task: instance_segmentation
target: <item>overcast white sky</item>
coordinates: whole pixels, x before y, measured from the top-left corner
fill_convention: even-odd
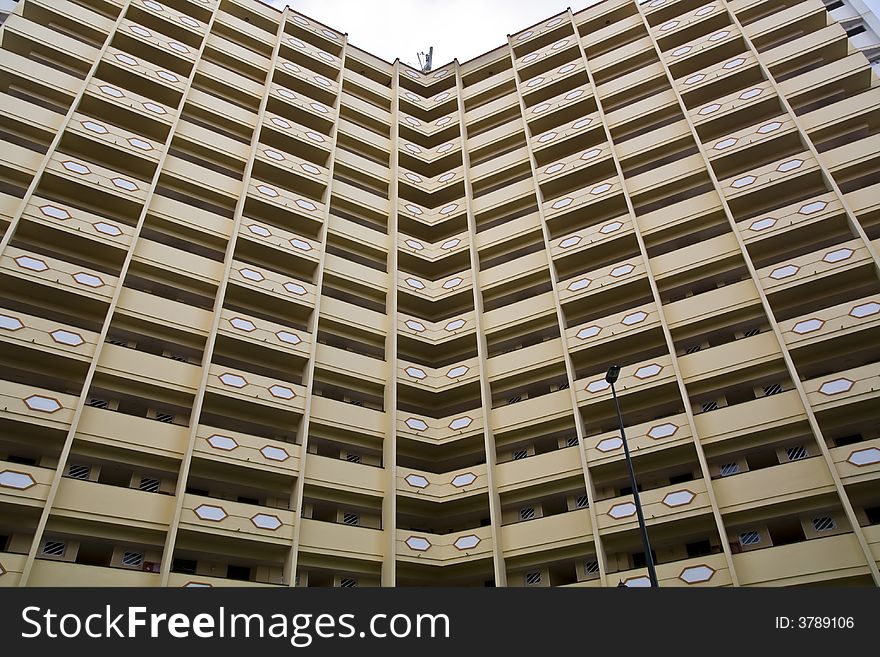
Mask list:
[[[484,0],[262,0],[280,9],[288,3],[298,11],[348,35],[352,44],[391,62],[398,57],[404,62],[417,65],[416,52],[426,52],[433,45],[435,68],[456,58],[463,62],[506,43],[507,33],[514,33],[565,10],[569,6],[576,12],[600,0]],[[876,13],[880,17],[880,0],[863,0]]]
[[[580,0],[574,3],[568,0],[267,0],[280,9],[287,3],[296,10],[342,32],[347,32],[352,44],[391,62],[398,57],[409,64],[417,64],[416,52],[427,52],[429,45],[434,47],[434,67],[440,66],[456,58],[463,62],[506,43],[507,34],[516,32],[564,10],[570,5],[575,12],[599,0]]]

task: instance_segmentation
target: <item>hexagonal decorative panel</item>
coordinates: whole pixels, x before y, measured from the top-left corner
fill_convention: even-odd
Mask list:
[[[99,276],[83,272],[77,272],[72,277],[76,282],[89,287],[95,288],[102,287],[105,283]]]
[[[853,249],[846,248],[842,248],[830,251],[823,256],[823,261],[830,263],[836,263],[850,258],[854,253]]]
[[[406,245],[415,250],[423,250],[424,248],[423,244],[416,240],[408,239],[404,241]]]
[[[692,46],[683,46],[675,49],[671,53],[673,57],[678,57],[688,53],[692,50]]]
[[[449,204],[440,209],[441,214],[447,215],[455,211],[458,207],[458,205],[453,203],[454,204]]]
[[[422,537],[410,536],[404,541],[409,548],[415,551],[421,552],[426,551],[431,547],[431,543],[426,539]]]
[[[766,217],[753,222],[749,225],[749,229],[753,231],[760,231],[765,230],[771,227],[775,224],[777,220],[771,217]]]
[[[282,521],[277,516],[263,513],[259,513],[250,518],[251,521],[256,527],[273,531],[282,526]]]
[[[236,317],[229,320],[229,323],[235,328],[247,332],[251,332],[256,330],[256,325],[252,321],[242,318]]]
[[[418,418],[407,418],[404,423],[411,429],[418,431],[423,431],[428,429],[427,423],[422,420]]]
[[[660,31],[667,31],[672,29],[678,26],[679,25],[679,21],[675,20],[667,22],[660,27]]]
[[[624,225],[618,221],[614,221],[604,225],[600,228],[599,232],[603,234],[609,234],[615,232],[620,229]]]
[[[839,378],[824,383],[820,386],[819,391],[821,394],[831,395],[849,391],[855,383],[847,378]]]
[[[444,329],[448,331],[454,331],[461,328],[466,324],[465,320],[461,319],[456,319],[449,322],[445,325]]]
[[[669,507],[677,507],[686,505],[693,501],[695,494],[689,490],[680,490],[682,491],[669,492],[662,500],[663,504]]]
[[[248,268],[243,268],[239,270],[240,275],[244,278],[256,282],[260,282],[266,279],[263,274],[258,271]]]
[[[797,211],[801,214],[807,215],[822,211],[826,208],[828,204],[823,201],[815,201],[804,205]]]
[[[461,416],[463,417],[456,418],[450,422],[449,427],[454,430],[461,430],[466,428],[472,424],[473,420],[468,416]]]
[[[876,447],[871,447],[851,452],[847,460],[850,463],[857,466],[862,466],[871,465],[876,463],[880,463],[880,450]]]
[[[679,427],[671,423],[663,423],[652,427],[647,433],[648,436],[653,439],[663,439],[672,436],[677,430]]]
[[[4,315],[0,314],[0,328],[7,330],[15,331],[20,329],[24,327],[24,324],[17,318],[12,316]]]
[[[569,197],[565,197],[555,201],[551,204],[551,208],[556,209],[561,209],[568,206],[573,202],[573,198]]]
[[[272,396],[285,400],[290,400],[296,397],[296,393],[291,388],[277,384],[274,384],[267,389]]]
[[[67,210],[51,205],[46,205],[44,206],[40,206],[40,210],[44,215],[61,220],[66,220],[72,217]]]
[[[602,183],[592,188],[589,192],[593,195],[598,195],[603,193],[609,190],[612,186],[608,183]]]
[[[109,132],[105,126],[96,122],[89,120],[81,121],[81,125],[86,129],[97,134],[106,134]]]
[[[4,487],[19,490],[25,490],[37,484],[34,478],[28,473],[11,470],[3,470],[0,474],[0,487]]]
[[[629,326],[643,321],[647,318],[647,314],[643,311],[636,311],[625,316],[622,320],[622,324]]]
[[[40,395],[31,395],[23,400],[25,404],[29,409],[49,413],[53,413],[62,408],[62,404],[56,399]]]
[[[71,346],[80,346],[86,341],[77,333],[62,329],[58,329],[51,332],[50,335],[54,341]]]
[[[254,234],[258,235],[262,237],[268,237],[272,234],[270,230],[263,226],[256,224],[251,224],[247,226],[248,231]]]
[[[630,273],[635,269],[634,265],[630,264],[625,264],[613,268],[610,272],[611,277],[620,277],[626,275]]]
[[[445,375],[449,378],[458,378],[464,376],[470,369],[466,366],[461,365],[450,369]]]
[[[557,132],[549,132],[542,135],[538,138],[538,142],[545,143],[552,140],[557,136]]]
[[[266,445],[259,450],[265,459],[282,462],[290,458],[290,454],[282,448],[276,446]]]
[[[267,196],[274,198],[280,196],[277,190],[269,186],[265,185],[257,185],[256,188],[259,192]]]
[[[304,286],[298,283],[292,282],[286,282],[283,286],[285,290],[293,294],[300,295],[306,295],[307,291]]]
[[[124,93],[117,89],[108,85],[104,85],[99,87],[100,91],[105,94],[116,98],[120,98],[124,96]]]
[[[71,161],[66,161],[62,163],[63,168],[75,173],[83,175],[90,173],[91,171],[87,166],[77,162]]]
[[[741,58],[736,58],[724,64],[722,68],[728,70],[738,67],[745,63],[745,59]]]
[[[728,36],[731,32],[724,30],[714,33],[708,37],[708,41],[712,42],[716,42]]]
[[[584,278],[571,282],[566,288],[571,291],[579,291],[587,288],[592,283],[591,279]]]
[[[602,452],[608,452],[613,451],[619,449],[623,446],[623,440],[619,437],[605,438],[596,445],[596,449]]]
[[[200,519],[218,522],[223,520],[229,515],[222,507],[218,506],[202,504],[195,508],[194,512]]]
[[[777,121],[772,121],[758,128],[757,132],[761,134],[767,134],[774,131],[778,130],[783,125]]]
[[[731,187],[736,188],[741,188],[749,185],[755,182],[756,176],[749,175],[738,178],[731,183]]]
[[[248,382],[245,378],[238,374],[224,373],[217,378],[225,385],[236,388],[242,388],[246,386]]]
[[[477,546],[481,541],[481,539],[475,535],[471,535],[460,536],[453,544],[457,549],[462,550],[471,549]]]
[[[420,489],[423,489],[428,487],[430,483],[424,476],[412,473],[407,475],[404,479],[406,483],[413,487]]]
[[[309,201],[302,199],[297,199],[295,203],[299,207],[308,211],[313,211],[317,210],[317,206],[313,203]]]
[[[715,143],[714,148],[716,150],[723,150],[731,147],[736,144],[738,140],[735,138],[729,137],[719,141]]]
[[[716,571],[708,566],[703,564],[686,568],[679,574],[679,578],[689,584],[704,582],[710,580]]]
[[[420,280],[416,279],[410,277],[405,279],[405,283],[414,289],[421,290],[425,288],[425,286]]]
[[[640,367],[635,371],[634,375],[636,378],[643,379],[649,378],[659,373],[663,368],[658,364],[654,363],[649,365]]]
[[[800,268],[795,265],[787,265],[775,269],[770,272],[770,277],[777,280],[783,279],[794,275],[798,272]]]
[[[689,77],[685,79],[684,84],[689,85],[695,84],[703,80],[706,76],[700,73],[701,74],[696,74]]]
[[[294,345],[300,344],[301,340],[299,336],[289,331],[282,330],[275,333],[276,337],[282,342]]]
[[[451,484],[456,487],[461,487],[468,486],[474,483],[477,477],[472,473],[468,472],[468,473],[459,474],[451,480]]]
[[[158,114],[163,115],[167,113],[165,109],[159,105],[153,102],[149,101],[143,103],[143,107],[149,111]]]
[[[297,238],[293,238],[288,241],[293,247],[303,251],[308,251],[312,249],[312,246],[307,242],[301,239]]]
[[[406,374],[415,379],[421,380],[426,378],[427,374],[422,369],[411,366],[405,368]]]
[[[610,385],[604,378],[593,381],[586,386],[586,390],[591,393],[595,393],[603,391],[611,387]]]
[[[576,335],[579,339],[588,339],[593,337],[599,334],[603,330],[599,327],[594,325],[579,330]]]
[[[646,576],[641,576],[639,577],[631,578],[624,581],[624,586],[634,588],[651,587],[650,579]]]
[[[626,518],[635,515],[636,511],[635,503],[630,502],[626,502],[612,506],[607,513],[610,517],[617,519]]]
[[[181,80],[177,76],[167,71],[163,70],[156,71],[157,76],[166,81],[172,83],[177,83]]]
[[[824,321],[816,318],[811,318],[811,319],[800,321],[794,325],[792,330],[796,333],[801,334],[809,333],[820,329],[824,325]]]
[[[231,451],[235,449],[240,445],[231,437],[218,434],[214,434],[206,439],[209,445],[214,448],[225,451]]]
[[[49,266],[42,260],[28,256],[20,256],[14,259],[17,265],[25,269],[40,272],[48,270]]]
[[[862,318],[879,313],[880,313],[880,303],[872,301],[855,306],[849,313],[850,315],[858,318]]]
[[[698,114],[703,115],[707,115],[718,111],[722,106],[716,103],[712,103],[704,107],[699,110]]]
[[[121,235],[122,233],[121,229],[114,225],[101,221],[92,224],[96,231],[106,235],[112,236],[116,237]]]

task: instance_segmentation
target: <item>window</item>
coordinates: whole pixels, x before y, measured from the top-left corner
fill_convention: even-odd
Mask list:
[[[109,401],[107,400],[96,398],[90,398],[88,402],[89,406],[97,408],[106,409],[109,407]]]
[[[525,577],[525,581],[527,585],[533,585],[540,584],[542,580],[542,576],[540,571],[526,573]]]
[[[569,384],[567,381],[560,384],[559,383],[558,390],[564,390],[569,388]]]
[[[759,334],[761,332],[759,328],[754,328],[744,331],[743,336],[746,337],[752,337]]]
[[[514,460],[518,460],[526,458],[528,454],[527,450],[523,449],[519,450],[515,450],[513,453],[513,458]]]
[[[185,574],[196,574],[197,564],[196,560],[183,559],[175,558],[172,563],[172,571]]]
[[[754,545],[761,542],[761,536],[759,532],[754,530],[750,530],[739,534],[739,541],[742,546]]]
[[[802,445],[798,445],[787,449],[786,452],[789,461],[801,460],[805,458],[809,455],[806,450]]]
[[[781,384],[774,383],[766,386],[763,389],[764,396],[768,396],[778,394],[784,390]]]
[[[67,545],[63,542],[47,540],[43,544],[41,551],[43,555],[58,557],[63,557]]]
[[[160,486],[160,480],[154,478],[142,477],[139,483],[138,488],[142,491],[154,493],[158,493]]]
[[[345,460],[352,463],[361,463],[361,457],[359,454],[347,453],[345,457]]]
[[[686,354],[692,354],[700,351],[702,347],[700,346],[702,345],[697,344],[686,348],[685,351]]]
[[[523,398],[519,395],[515,395],[511,397],[510,397],[505,401],[508,405],[520,402]]]
[[[569,437],[567,440],[567,446],[570,447],[574,447],[578,446],[579,442],[577,436],[572,436],[574,437]]]
[[[174,354],[172,354],[168,357],[175,361],[187,363],[188,361],[189,360],[185,357],[180,355]]]
[[[359,400],[351,399],[347,401],[349,402],[348,403],[352,405],[363,407],[363,402]]]
[[[740,469],[738,463],[734,462],[730,462],[732,463],[727,463],[720,466],[720,475],[723,477],[728,476],[739,473]]]
[[[520,509],[519,515],[521,520],[529,520],[535,518],[535,511],[534,507],[526,507]]]
[[[171,414],[162,412],[157,412],[155,418],[157,421],[165,423],[173,423],[175,415]]]
[[[811,522],[816,532],[830,531],[838,528],[833,518],[828,516],[822,516],[824,517],[813,518]]]
[[[340,588],[347,588],[358,587],[358,580],[353,578],[341,578],[340,583]]]
[[[701,404],[701,412],[708,412],[716,410],[719,408],[718,402],[713,400],[711,401],[705,402]]]
[[[588,508],[589,504],[589,500],[587,495],[581,495],[576,498],[575,504],[575,508],[578,509],[584,508]]]
[[[141,567],[144,561],[144,554],[140,552],[124,551],[122,558],[122,565],[130,567]]]
[[[709,540],[703,540],[685,544],[686,551],[689,558],[708,555],[712,553],[712,547]]]
[[[599,574],[599,566],[598,561],[586,561],[584,565],[584,569],[587,574]]]
[[[355,526],[359,525],[359,515],[352,513],[343,513],[343,524],[349,525],[351,526]]]
[[[237,580],[246,581],[250,581],[251,570],[249,567],[230,565],[227,568],[227,578]]]
[[[67,470],[67,477],[84,480],[89,480],[90,470],[90,466],[84,465],[69,463]]]

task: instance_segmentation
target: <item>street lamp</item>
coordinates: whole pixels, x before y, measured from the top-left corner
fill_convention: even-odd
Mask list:
[[[630,479],[642,540],[643,546],[651,587],[659,587],[658,583],[651,548],[640,501],[637,483],[632,462],[625,435],[623,422],[619,403],[614,385],[619,376],[621,366],[613,365],[608,369],[605,379],[611,386],[612,392],[620,430],[620,435],[624,449],[625,457],[628,467]]]

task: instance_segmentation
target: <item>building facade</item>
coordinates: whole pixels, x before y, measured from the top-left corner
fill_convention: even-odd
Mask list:
[[[616,415],[604,374],[611,363],[623,367],[617,388],[662,586],[879,585],[880,515],[880,83],[863,51],[820,0],[610,0],[548,18],[476,59],[423,72],[376,58],[313,19],[248,0],[21,0],[2,26],[2,186],[0,190],[0,585],[261,586],[641,586],[647,580]]]

